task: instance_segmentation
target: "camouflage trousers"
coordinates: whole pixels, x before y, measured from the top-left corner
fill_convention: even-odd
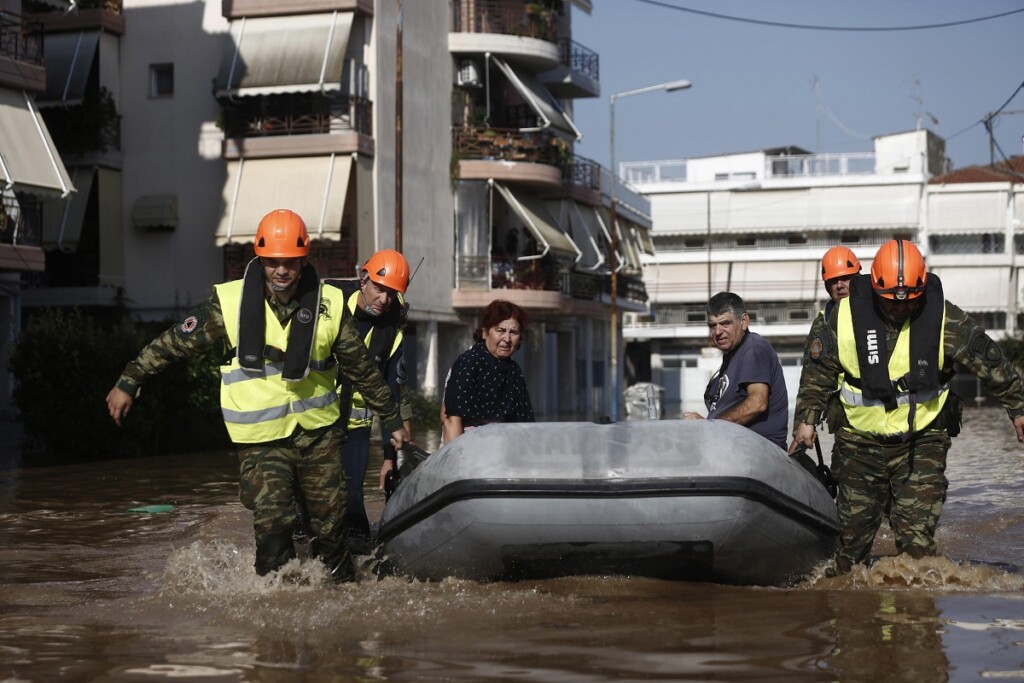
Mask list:
[[[836,570],[841,573],[848,572],[854,564],[866,562],[885,510],[886,502],[892,499],[889,515],[897,550],[916,558],[936,554],[934,535],[946,496],[948,482],[945,474],[947,453],[950,447],[950,438],[944,430],[926,430],[917,434],[908,443],[886,444],[841,427],[836,437],[836,447],[841,466],[836,473],[839,489],[837,500],[840,531],[839,547],[836,558]]]
[[[238,452],[240,467],[240,502],[253,512],[256,547],[255,569],[261,576],[277,569],[297,555],[292,535],[296,516],[296,489],[304,497],[314,538],[310,546],[311,553],[325,563],[339,582],[353,578],[352,559],[347,546],[341,516],[348,500],[338,456],[343,438],[343,433],[333,427],[310,431],[299,428],[289,437],[272,442],[242,446]]]

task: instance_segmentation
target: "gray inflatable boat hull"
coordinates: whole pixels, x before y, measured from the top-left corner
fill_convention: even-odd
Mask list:
[[[378,534],[387,556],[398,572],[424,579],[460,578],[478,580],[537,578],[585,574],[641,576],[752,585],[786,585],[799,580],[834,552],[837,533],[835,503],[822,484],[805,468],[781,449],[744,427],[718,420],[630,421],[615,424],[577,423],[492,424],[471,431],[436,452],[401,482],[385,507]]]

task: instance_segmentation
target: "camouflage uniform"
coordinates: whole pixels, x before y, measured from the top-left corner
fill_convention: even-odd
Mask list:
[[[305,497],[315,538],[310,551],[328,565],[337,581],[353,578],[352,560],[346,545],[341,519],[347,497],[338,456],[343,436],[334,426],[310,430],[299,427],[288,437],[267,443],[237,444],[240,464],[240,501],[254,512],[254,528],[256,543],[256,572],[263,575],[278,568],[295,556],[292,528],[296,516],[294,486],[296,481]],[[117,383],[118,388],[135,398],[146,379],[158,373],[175,360],[198,355],[212,348],[228,351],[228,336],[217,293],[191,312],[185,319],[160,335],[142,350],[137,358],[127,365]],[[386,433],[402,429],[402,422],[389,390],[367,351],[350,316],[343,316],[340,332],[331,349],[340,365],[359,387],[370,407],[379,415]],[[268,294],[267,300],[282,326],[299,307],[298,300],[282,303]]]
[[[839,493],[837,501],[841,534],[835,569],[845,573],[856,563],[865,563],[881,520],[887,497],[892,496],[890,517],[898,551],[917,557],[935,554],[934,535],[948,486],[944,471],[951,435],[958,433],[961,402],[951,395],[939,417],[918,431],[906,442],[876,438],[855,432],[843,424],[836,433]],[[946,300],[943,350],[946,370],[958,363],[977,376],[1005,407],[1011,420],[1024,414],[1024,382],[996,344],[964,311]],[[815,425],[820,421],[842,373],[837,340],[838,311],[833,311],[824,325],[813,326],[808,340],[793,423]],[[886,347],[891,355],[901,327],[886,323]]]

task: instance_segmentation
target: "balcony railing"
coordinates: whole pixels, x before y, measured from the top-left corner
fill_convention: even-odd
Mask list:
[[[27,246],[41,246],[42,202],[22,195],[17,198],[13,193],[6,192],[0,195],[0,243]]]
[[[765,156],[763,174],[763,178],[838,177],[875,174],[876,155],[872,153],[844,153],[838,154],[786,155]],[[620,164],[621,175],[627,182],[635,184],[679,183],[689,181],[687,159],[625,162]],[[750,169],[744,174],[730,174],[716,175],[713,181],[735,183],[740,180],[755,180],[757,175],[756,169]]]
[[[875,153],[843,153],[841,154],[784,155],[765,157],[765,177],[805,177],[867,175],[875,173]]]
[[[599,54],[572,40],[563,38],[558,41],[561,62],[567,66],[573,71],[586,75],[595,82],[599,82]]]
[[[518,161],[544,164],[562,167],[564,165],[563,150],[555,142],[555,136],[541,132],[523,132],[518,129],[476,128],[453,128],[453,145],[458,159]]]
[[[557,37],[556,14],[553,10],[545,8],[541,3],[525,3],[520,0],[451,0],[453,24],[452,31],[456,33],[486,33],[535,38],[555,43]]]
[[[597,162],[581,156],[575,155],[565,171],[565,183],[573,186],[596,191],[600,191],[601,187],[601,167]]]
[[[38,22],[24,20],[18,15],[0,10],[0,57],[5,57],[16,61],[39,65],[43,64],[43,25]]]
[[[278,95],[244,99],[222,107],[222,124],[227,138],[257,137],[312,134],[323,134],[353,131],[372,137],[372,103],[367,99],[353,95],[331,98],[318,94],[300,95]]]

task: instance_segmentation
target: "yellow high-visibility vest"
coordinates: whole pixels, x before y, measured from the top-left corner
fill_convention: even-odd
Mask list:
[[[354,388],[351,395],[351,400],[348,425],[348,429],[354,429],[372,426],[373,414],[366,405],[364,397]],[[401,346],[404,332],[400,329],[396,329],[395,339],[386,359],[392,358]],[[354,315],[357,309],[360,290],[358,289],[348,297],[346,305],[350,314]],[[365,345],[370,348],[372,336],[375,329],[372,325],[364,338]],[[404,299],[401,293],[397,293],[396,300],[392,305],[396,305],[400,307],[404,305]]]
[[[860,387],[861,373],[849,297],[839,301],[838,326],[837,331],[839,358],[844,371],[839,380],[839,396],[851,428],[860,433],[884,436],[904,435],[911,431],[909,421],[912,396],[898,381],[909,373],[911,361],[910,354],[910,320],[905,321],[901,329],[894,349],[888,362],[888,375],[894,386],[897,408],[889,411],[881,400],[865,398]],[[948,396],[948,384],[944,384],[936,390],[918,393],[914,398],[915,408],[913,432],[918,432],[924,429],[938,417]],[[938,362],[941,369],[944,363],[944,347],[940,342]],[[940,335],[944,333],[946,321],[944,305]]]
[[[298,382],[282,380],[283,361],[264,359],[263,370],[253,371],[241,367],[235,354],[228,365],[221,366],[221,405],[223,417],[232,441],[238,443],[259,443],[287,437],[299,426],[305,429],[314,429],[334,424],[340,415],[336,390],[337,367],[332,348],[339,334],[344,302],[341,291],[321,286],[320,305],[307,376]],[[233,347],[238,345],[239,317],[243,279],[214,286],[221,305],[227,334]],[[291,321],[282,328],[268,302],[264,302],[265,344],[286,351]]]

